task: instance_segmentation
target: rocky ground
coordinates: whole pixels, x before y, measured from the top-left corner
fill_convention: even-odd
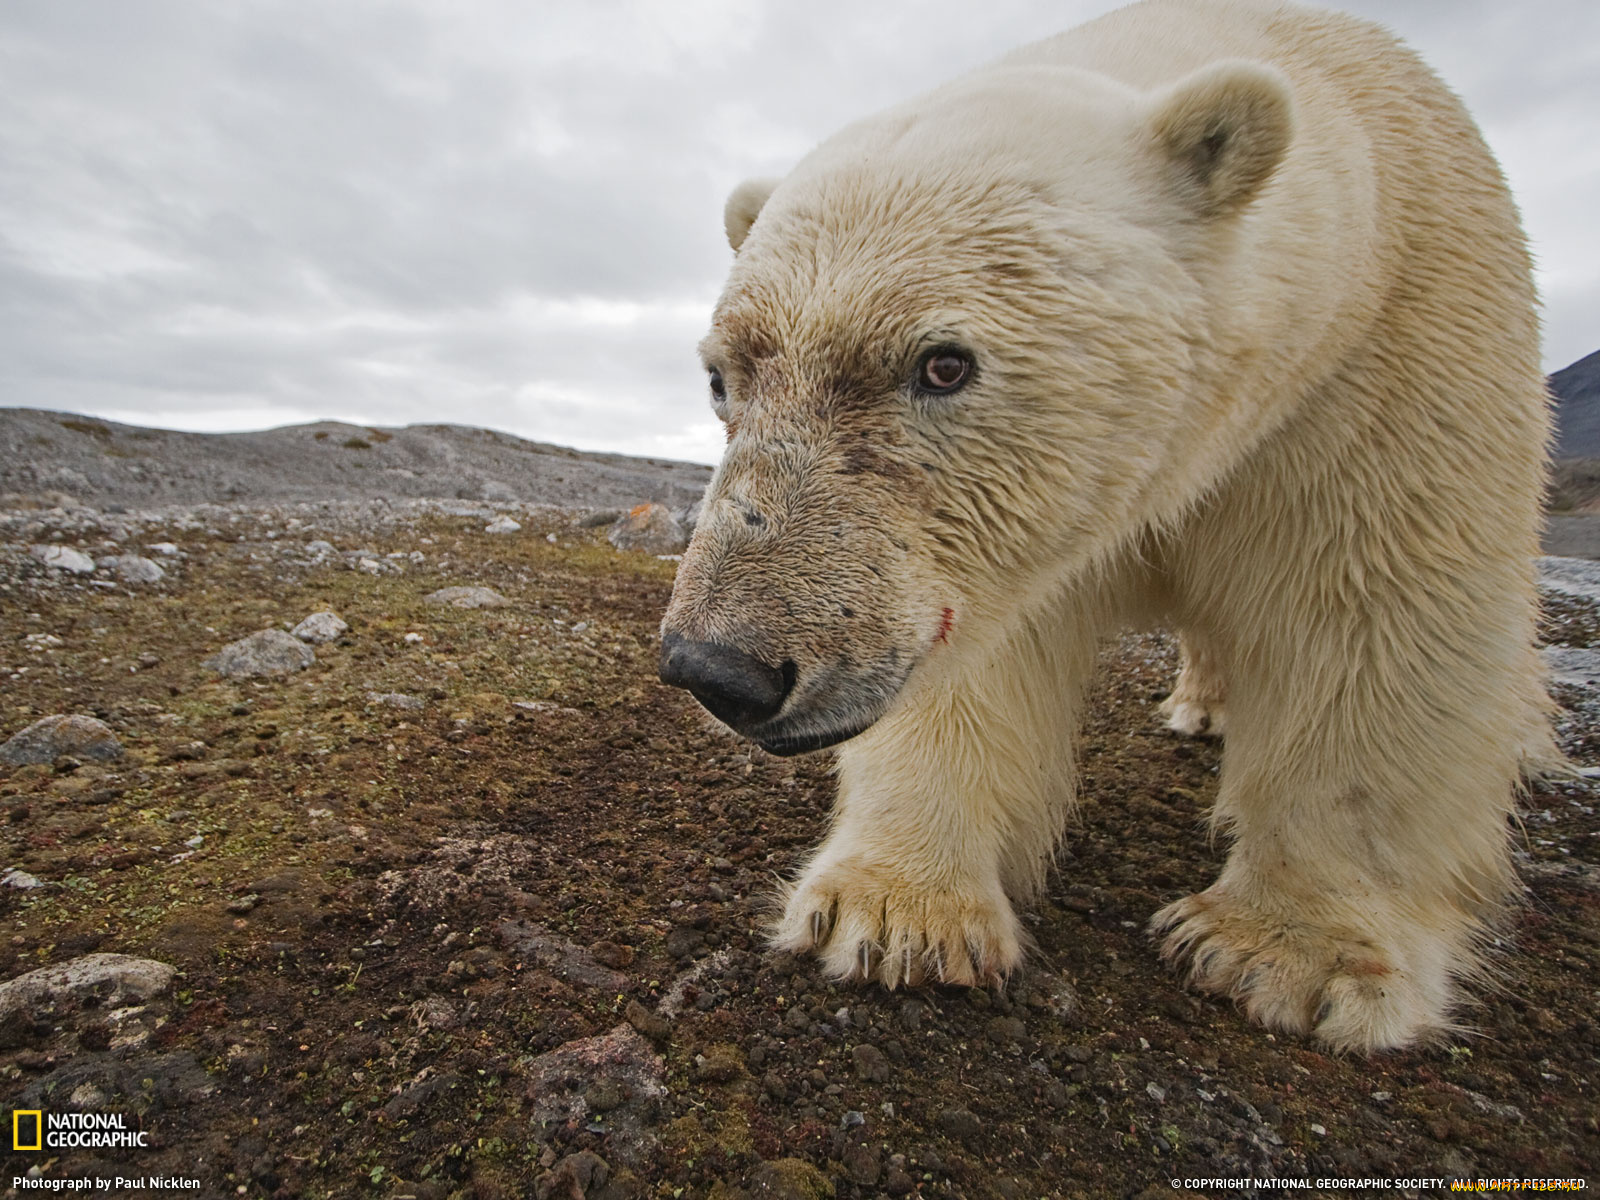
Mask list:
[[[1049,892],[1025,915],[1038,951],[1005,990],[886,992],[827,984],[807,960],[766,953],[759,933],[777,883],[821,835],[833,790],[825,759],[773,760],[715,731],[688,698],[655,682],[656,630],[675,565],[647,553],[621,553],[569,508],[422,501],[0,512],[0,742],[52,713],[91,718],[38,731],[0,769],[0,1020],[0,1089],[8,1108],[124,1113],[150,1136],[146,1150],[9,1153],[1,1179],[179,1175],[201,1196],[552,1197],[1182,1196],[1169,1181],[1221,1177],[1582,1177],[1600,1162],[1600,818],[1585,780],[1539,787],[1525,802],[1516,836],[1525,892],[1498,952],[1496,982],[1455,1044],[1361,1061],[1253,1028],[1228,1004],[1190,993],[1158,960],[1144,927],[1158,907],[1211,879],[1223,858],[1201,829],[1217,784],[1218,746],[1169,737],[1154,710],[1176,664],[1166,637],[1130,635],[1108,649],[1083,740],[1084,800]],[[1553,564],[1546,635],[1561,644],[1562,741],[1581,766],[1600,766],[1600,707],[1592,680],[1600,616],[1586,567]]]

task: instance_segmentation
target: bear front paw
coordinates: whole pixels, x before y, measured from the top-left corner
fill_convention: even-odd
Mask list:
[[[1187,964],[1189,982],[1200,989],[1235,999],[1251,1019],[1273,1030],[1313,1036],[1335,1051],[1367,1053],[1404,1047],[1449,1029],[1448,1012],[1452,989],[1448,971],[1420,969],[1374,938],[1343,936],[1303,923],[1256,911],[1214,888],[1173,903],[1154,915],[1150,932],[1164,936],[1162,956],[1177,965]],[[1446,957],[1442,944],[1436,954],[1412,955],[1437,962]]]
[[[827,973],[835,978],[877,982],[890,989],[932,982],[963,986],[982,986],[1002,982],[1021,962],[1023,950],[1021,927],[997,880],[990,889],[941,888],[913,881],[871,864],[848,860],[810,870],[793,888],[771,938],[776,948],[818,954]]]

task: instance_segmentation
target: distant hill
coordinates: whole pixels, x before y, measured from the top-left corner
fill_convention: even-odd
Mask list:
[[[577,507],[617,507],[654,499],[676,509],[698,500],[710,477],[710,468],[688,463],[577,451],[479,428],[445,424],[380,428],[325,422],[248,433],[202,434],[143,428],[69,414],[27,409],[0,409],[0,494],[62,493],[94,507],[245,501],[312,501],[377,497],[523,501]]]
[[[1556,456],[1558,460],[1600,458],[1600,351],[1596,351],[1549,376],[1549,385],[1556,400],[1557,441]]]

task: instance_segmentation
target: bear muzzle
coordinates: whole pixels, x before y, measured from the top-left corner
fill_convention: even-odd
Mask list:
[[[880,705],[861,712],[847,706],[841,713],[828,704],[817,705],[795,692],[798,670],[793,660],[774,667],[732,646],[718,642],[694,641],[674,632],[663,637],[659,671],[662,682],[688,690],[715,718],[776,756],[791,756],[833,746],[862,732],[876,720]]]
[[[689,690],[703,706],[721,721],[742,732],[774,717],[781,708],[795,681],[795,666],[790,662],[775,668],[730,645],[714,642],[689,640],[677,633],[668,633],[663,640],[659,671],[662,682]]]

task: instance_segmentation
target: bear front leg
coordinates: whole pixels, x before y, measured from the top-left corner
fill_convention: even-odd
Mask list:
[[[888,988],[930,982],[972,986],[1001,981],[1020,964],[1026,939],[1011,902],[1028,898],[1041,886],[1073,795],[1071,752],[1076,704],[1093,662],[1093,639],[1051,640],[1024,632],[998,654],[962,668],[929,671],[893,712],[841,750],[838,793],[831,832],[788,891],[772,940],[779,949],[817,952],[831,977],[878,981]]]

